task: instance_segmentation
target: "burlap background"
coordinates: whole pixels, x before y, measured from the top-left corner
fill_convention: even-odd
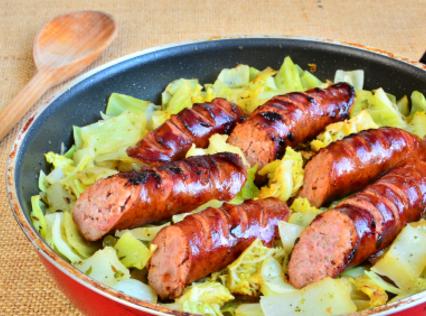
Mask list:
[[[419,59],[426,48],[426,1],[343,1],[315,0],[299,2],[293,1],[183,1],[156,1],[58,0],[0,0],[0,106],[6,105],[22,86],[28,81],[35,70],[31,54],[32,40],[41,25],[56,15],[73,10],[96,9],[111,13],[117,20],[119,27],[118,37],[110,48],[97,63],[98,65],[115,58],[141,49],[170,42],[219,36],[245,34],[300,35],[358,42],[384,49],[415,60]],[[39,262],[35,253],[13,219],[6,199],[4,173],[8,152],[17,130],[16,128],[0,145],[0,315],[78,315],[79,313],[59,291]]]

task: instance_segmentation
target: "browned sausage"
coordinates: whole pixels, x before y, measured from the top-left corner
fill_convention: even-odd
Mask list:
[[[272,161],[281,158],[287,145],[293,147],[314,137],[319,133],[329,124],[347,118],[354,98],[354,88],[345,83],[339,83],[324,89],[315,88],[304,93],[296,92],[274,97],[255,110],[246,121],[236,125],[229,138],[228,143],[240,147],[251,165],[257,164],[259,168]]]
[[[192,108],[187,108],[172,117],[160,126],[149,133],[133,147],[128,148],[127,152],[129,156],[138,159],[147,164],[157,164],[184,158],[186,153],[190,148],[193,143],[199,147],[207,147],[209,137],[215,133],[229,133],[237,122],[239,122],[243,117],[241,110],[235,105],[222,98],[217,98],[208,103],[193,104]]]
[[[139,172],[121,173],[99,181],[92,185],[80,196],[75,205],[73,212],[74,219],[83,236],[88,240],[97,240],[112,230],[133,227],[167,219],[176,214],[190,211],[203,204],[213,199],[224,200],[230,200],[240,191],[246,180],[246,171],[241,159],[238,155],[230,153],[221,153],[212,155],[191,157],[180,161],[172,162],[159,167],[148,168]]]
[[[267,246],[271,245],[277,234],[277,222],[287,219],[289,212],[286,204],[274,198],[269,198],[264,200],[248,201],[238,206],[226,205],[220,208],[210,208],[200,213],[188,216],[181,222],[164,228],[160,231],[153,241],[157,247],[150,261],[148,276],[149,283],[161,298],[174,298],[181,295],[186,285],[211,273],[220,270],[233,261],[257,238],[263,241]]]
[[[303,187],[299,195],[306,198],[315,206],[319,207],[326,203],[360,189],[390,169],[414,156],[424,157],[425,147],[422,141],[416,136],[398,128],[381,128],[361,132],[338,141],[323,149],[306,164]]]
[[[335,277],[341,273],[346,267],[359,264],[378,251],[388,246],[407,223],[420,219],[426,208],[426,163],[422,161],[410,161],[404,165],[393,169],[373,184],[343,201],[334,208],[319,215],[301,235],[292,252],[288,268],[289,280],[295,287],[299,288],[328,276]]]

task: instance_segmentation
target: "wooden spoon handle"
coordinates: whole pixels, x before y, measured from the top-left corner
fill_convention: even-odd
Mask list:
[[[52,73],[48,71],[38,71],[35,75],[13,99],[9,104],[0,109],[0,142],[19,121],[47,90],[54,85],[54,81],[52,79]]]

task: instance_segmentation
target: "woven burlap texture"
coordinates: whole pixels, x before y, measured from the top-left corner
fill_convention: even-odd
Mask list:
[[[94,9],[106,11],[113,15],[118,23],[119,33],[114,43],[96,64],[98,65],[115,58],[141,49],[171,42],[243,34],[294,35],[325,38],[362,43],[387,50],[415,60],[423,54],[426,42],[426,7],[424,1],[329,1],[323,0],[301,1],[164,1],[118,1],[96,0],[89,1],[47,0],[36,1],[18,0],[0,0],[0,106],[6,105],[23,85],[27,82],[35,71],[31,55],[32,39],[42,25],[56,15],[75,10]],[[13,219],[7,201],[4,175],[8,154],[18,127],[0,145],[0,212],[0,315],[78,315],[79,313],[57,288],[39,261],[33,249]],[[55,89],[46,94],[41,103],[54,94]]]

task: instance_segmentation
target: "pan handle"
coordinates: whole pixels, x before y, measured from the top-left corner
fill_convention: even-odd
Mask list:
[[[425,52],[422,57],[421,57],[419,61],[424,64],[426,65],[426,50]]]

